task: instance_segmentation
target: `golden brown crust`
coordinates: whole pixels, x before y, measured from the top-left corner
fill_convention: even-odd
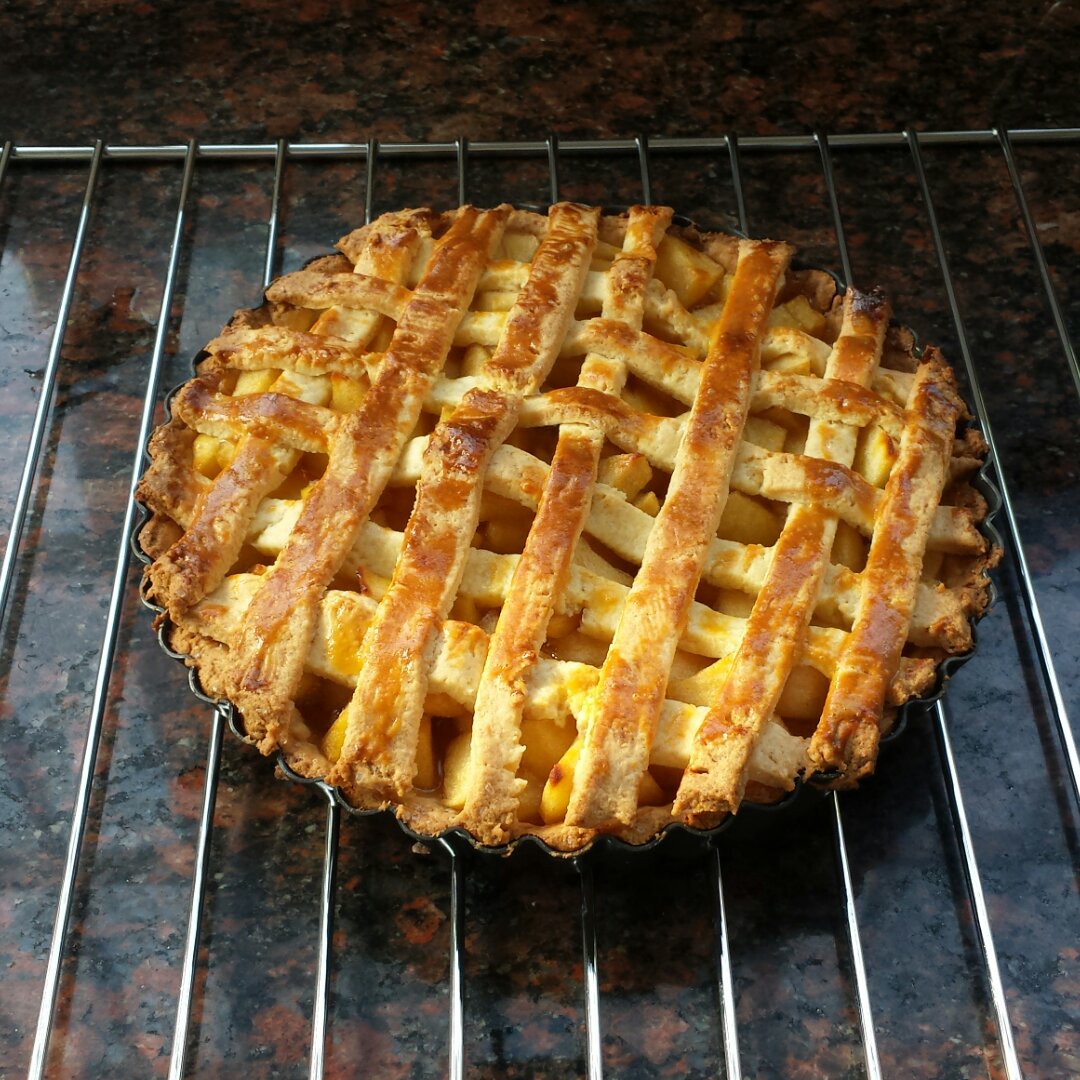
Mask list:
[[[880,297],[851,290],[842,303],[826,273],[788,270],[790,247],[671,227],[667,208],[637,207],[616,217],[564,203],[545,216],[511,210],[399,211],[349,234],[336,254],[274,282],[261,309],[237,313],[174,402],[174,417],[154,435],[139,497],[153,512],[139,539],[151,558],[146,593],[167,610],[171,647],[187,655],[206,693],[235,702],[250,738],[304,776],[329,778],[356,807],[390,807],[421,835],[459,825],[490,846],[535,833],[556,850],[577,851],[603,831],[640,844],[675,820],[711,827],[746,801],[773,802],[801,776],[828,769],[842,785],[869,771],[897,706],[932,689],[942,660],[971,648],[970,623],[988,604],[987,571],[998,556],[976,528],[987,508],[970,481],[987,453],[935,349],[920,363]]]

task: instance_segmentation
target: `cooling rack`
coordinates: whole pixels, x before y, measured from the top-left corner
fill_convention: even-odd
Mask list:
[[[9,1038],[10,1068],[33,1076],[130,1072],[135,1059],[152,1075],[216,1075],[239,1067],[263,1075],[664,1076],[1061,1075],[1078,1067],[1076,833],[1080,767],[1068,710],[1076,689],[1077,439],[1080,372],[1068,325],[1075,325],[1077,214],[1065,182],[1076,175],[1080,128],[735,138],[340,144],[4,146],[0,158],[0,294],[12,314],[5,402],[10,530],[0,571],[7,719],[30,703],[22,735],[62,721],[78,772],[44,765],[34,747],[5,756],[13,799],[48,817],[30,791],[36,776],[61,805],[43,842],[30,833],[6,857],[14,892],[30,864],[47,878],[37,894],[39,941],[25,981],[40,1000],[33,1036]],[[550,195],[604,203],[666,201],[701,223],[797,239],[805,258],[865,284],[884,277],[900,317],[947,346],[988,443],[1007,555],[997,610],[983,625],[978,657],[891,752],[865,790],[808,800],[775,820],[637,857],[598,850],[563,866],[525,852],[493,865],[447,837],[420,856],[378,822],[346,821],[325,785],[268,797],[259,762],[231,752],[228,708],[181,701],[176,668],[151,667],[129,540],[138,518],[131,496],[162,398],[196,348],[280,269],[292,269],[362,217],[408,202],[544,202]],[[60,594],[76,656],[67,710],[58,715],[19,682],[65,662],[41,660],[26,627],[56,617],[46,571],[76,545],[63,528],[100,537],[106,565],[71,560],[77,587]],[[97,887],[97,864],[139,827],[161,835],[165,875],[128,862],[146,904],[124,916],[137,943],[129,947],[94,906],[123,889]],[[32,407],[11,405],[19,367],[47,341]],[[125,819],[124,802],[149,775],[162,785],[153,809]],[[41,240],[27,219],[39,204],[61,224]],[[123,220],[122,193],[136,221],[155,220],[156,247]],[[94,316],[89,279],[111,280],[109,302]],[[162,742],[176,736],[185,766],[178,784]],[[156,749],[131,741],[136,719],[147,718]],[[286,803],[295,825],[255,826]],[[277,867],[266,877],[237,833]],[[143,770],[132,748],[167,759]],[[260,893],[238,914],[234,893]]]

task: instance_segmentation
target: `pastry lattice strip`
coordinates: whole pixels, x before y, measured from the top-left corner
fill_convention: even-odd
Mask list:
[[[808,504],[792,504],[729,672],[718,697],[696,735],[691,759],[676,796],[674,812],[689,818],[708,821],[739,807],[746,781],[747,763],[766,722],[772,717],[785,684],[801,654],[829,562],[839,518],[826,500],[819,498]],[[851,386],[853,392],[869,384],[881,358],[888,318],[887,305],[876,296],[864,296],[850,289],[844,299],[844,321],[824,371],[825,379]],[[805,449],[807,457],[849,466],[855,458],[857,429],[840,417],[826,415],[811,419]],[[818,495],[811,484],[807,494]]]

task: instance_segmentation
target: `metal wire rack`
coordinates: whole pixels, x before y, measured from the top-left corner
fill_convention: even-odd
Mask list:
[[[958,196],[973,202],[986,197],[993,180],[972,173],[964,156],[980,153],[986,170],[1005,169],[1010,203],[998,211],[1014,221],[1015,231],[1023,239],[1025,264],[1038,283],[1037,308],[1053,328],[1054,348],[1039,355],[1054,358],[1036,370],[1062,404],[1066,425],[1059,437],[1068,446],[1080,408],[1080,368],[1069,330],[1068,306],[1058,295],[1068,284],[1068,274],[1046,257],[1038,217],[1030,207],[1020,154],[1034,155],[1025,165],[1038,178],[1039,153],[1076,154],[1080,128],[1050,130],[928,132],[904,131],[878,134],[646,139],[483,142],[320,144],[303,143],[128,146],[103,144],[55,147],[4,145],[0,158],[0,197],[16,172],[57,170],[61,165],[86,167],[82,198],[26,448],[0,574],[0,612],[10,624],[21,563],[47,538],[29,529],[47,455],[56,436],[51,432],[67,331],[77,297],[79,277],[102,173],[122,167],[177,163],[182,169],[149,360],[138,428],[130,437],[128,498],[113,539],[112,582],[96,664],[80,770],[74,784],[73,811],[65,828],[68,840],[43,975],[36,1030],[29,1053],[29,1075],[36,1080],[52,1070],[49,1045],[56,1026],[62,984],[73,977],[66,965],[73,951],[72,915],[78,905],[81,860],[85,857],[94,793],[102,784],[98,758],[116,689],[118,657],[123,658],[124,618],[138,592],[132,573],[129,540],[137,519],[131,495],[144,465],[143,451],[160,404],[163,378],[173,356],[186,246],[191,243],[193,194],[200,165],[247,162],[260,169],[272,168],[270,212],[262,238],[262,283],[269,283],[279,262],[288,171],[317,163],[359,162],[364,166],[363,211],[368,221],[376,211],[386,170],[397,170],[387,184],[387,198],[396,200],[398,180],[421,168],[434,171],[447,197],[453,180],[460,202],[488,191],[474,176],[489,164],[512,170],[527,167],[530,184],[543,180],[530,201],[563,196],[582,197],[565,175],[585,164],[601,162],[606,175],[622,175],[630,199],[652,200],[656,195],[678,207],[688,182],[678,174],[687,156],[708,162],[703,173],[708,197],[718,203],[727,191],[736,213],[713,209],[712,220],[725,216],[747,232],[763,234],[784,220],[776,208],[785,193],[765,206],[760,198],[764,181],[748,185],[745,174],[769,158],[794,158],[819,197],[812,201],[818,229],[832,230],[834,264],[839,261],[844,281],[853,280],[853,263],[868,245],[860,211],[843,212],[837,162],[859,160],[854,168],[862,179],[884,167],[906,177],[918,200],[895,213],[920,215],[920,225],[929,242],[920,249],[937,276],[934,291],[939,307],[952,320],[953,356],[961,358],[968,395],[990,447],[990,469],[1001,496],[1008,562],[1002,574],[1003,605],[1012,618],[1012,675],[1024,695],[1018,707],[1033,716],[1036,770],[1057,811],[1054,845],[1067,895],[1055,901],[1055,920],[1063,909],[1071,926],[1077,921],[1075,889],[1077,802],[1080,797],[1080,765],[1066,700],[1078,674],[1076,656],[1062,656],[1069,626],[1044,570],[1042,503],[1034,511],[1025,491],[1029,474],[1019,461],[1010,425],[1017,421],[983,389],[988,380],[999,387],[1001,374],[990,371],[995,358],[986,337],[973,338],[962,310],[973,289],[966,253],[949,239],[949,220],[941,217],[930,177],[934,168],[946,174],[951,211]],[[822,1015],[809,982],[793,991],[795,1000],[808,1004],[824,1026],[848,1031],[841,1068],[825,1046],[829,1039],[809,1026],[801,1043],[806,1059],[794,1060],[789,1049],[775,1059],[762,1047],[768,1038],[754,1017],[755,977],[739,961],[741,933],[752,925],[735,910],[753,899],[734,879],[747,869],[747,852],[757,844],[734,833],[679,853],[677,865],[699,883],[707,882],[708,911],[694,912],[712,931],[712,944],[705,947],[712,969],[713,989],[695,1000],[715,1003],[681,1019],[683,1032],[708,1029],[709,1035],[695,1035],[700,1052],[682,1072],[738,1078],[744,1075],[865,1075],[875,1079],[903,1067],[904,1025],[896,1020],[905,1002],[870,959],[870,952],[894,957],[904,950],[901,943],[884,950],[876,931],[868,948],[866,933],[878,923],[882,912],[861,897],[860,886],[879,864],[873,830],[887,824],[902,795],[895,790],[828,796],[826,818],[815,804],[806,827],[819,836],[827,828],[838,888],[809,904],[814,911],[839,903],[834,962],[842,983],[840,1015]],[[1003,907],[1008,857],[1001,853],[989,823],[985,779],[972,764],[972,746],[966,742],[961,755],[954,748],[951,712],[962,710],[965,720],[982,705],[976,685],[969,680],[929,711],[936,750],[929,757],[934,776],[926,782],[942,794],[946,808],[939,824],[950,831],[942,841],[936,872],[944,876],[956,915],[956,928],[969,1001],[964,1023],[950,1032],[951,1019],[941,1020],[941,1034],[956,1041],[973,1040],[983,1069],[993,1076],[1049,1075],[1046,1063],[1080,1063],[1067,1031],[1072,989],[1032,988],[1015,967],[1033,925],[1030,909]],[[559,896],[564,900],[575,891],[580,902],[580,974],[575,970],[566,976],[580,995],[580,1023],[571,1023],[570,1043],[580,1038],[580,1055],[546,1066],[540,1040],[524,1050],[492,1049],[470,1025],[470,985],[469,950],[477,948],[477,935],[494,929],[480,908],[491,871],[449,838],[431,847],[438,875],[445,875],[446,934],[445,1013],[426,1017],[426,1026],[446,1030],[435,1042],[446,1046],[442,1061],[414,1065],[411,1075],[447,1074],[456,1079],[475,1071],[479,1075],[587,1075],[593,1080],[603,1076],[659,1075],[657,1056],[632,1054],[633,1039],[611,1030],[611,1021],[624,1024],[632,1006],[645,1025],[665,982],[656,970],[634,981],[635,993],[613,990],[621,976],[605,976],[603,939],[605,926],[604,895],[625,880],[640,883],[640,868],[627,870],[620,861],[599,851],[573,861],[573,884],[561,881]],[[182,962],[174,992],[175,1006],[171,1033],[166,1040],[169,1078],[201,1073],[205,1063],[193,1060],[193,1029],[199,1023],[199,1000],[207,969],[214,961],[203,935],[208,891],[213,888],[215,817],[229,709],[213,707],[192,869],[189,906],[183,928]],[[317,903],[316,955],[310,1005],[309,1052],[304,1063],[291,1062],[293,1073],[304,1067],[311,1079],[333,1074],[339,1067],[328,1061],[327,1048],[333,1045],[333,1005],[346,995],[341,985],[334,989],[335,968],[345,963],[335,942],[335,913],[343,902],[337,877],[342,838],[340,810],[329,788],[315,784],[326,800]],[[937,1049],[923,1063],[927,1075],[949,1075],[950,1049]],[[936,986],[929,957],[923,994],[933,1003],[955,992],[945,981]],[[1057,1025],[1062,1033],[1060,1049],[1052,1052],[1035,1045],[1037,1032],[1051,1030]],[[984,888],[985,872],[975,854],[978,847],[991,848],[993,886]],[[1055,520],[1065,532],[1075,525],[1075,506],[1062,505]],[[1056,974],[1072,987],[1076,955],[1062,945],[1058,954],[1074,966]],[[1004,932],[1013,967],[1005,970],[994,939]],[[811,873],[804,882],[791,884],[793,893],[814,889],[822,880]],[[775,1024],[796,1023],[779,1008]],[[884,1029],[890,1049],[880,1053],[879,1037]],[[959,279],[951,267],[959,258],[965,269]],[[545,1009],[544,998],[533,990],[535,1008]],[[974,776],[975,787],[960,781],[964,772]],[[1002,625],[996,636],[1007,639],[1011,628]],[[913,776],[926,780],[926,761]],[[1021,664],[1027,650],[1034,659],[1029,668]],[[978,806],[978,817],[968,816],[971,802]],[[481,1014],[491,1004],[480,995]],[[378,1069],[367,1065],[364,1074],[378,1075]],[[1064,923],[1060,942],[1070,938]],[[951,179],[954,163],[961,179]],[[858,200],[860,188],[845,206]],[[852,845],[853,829],[861,839]],[[910,910],[913,919],[927,915]],[[783,939],[782,924],[774,930]]]

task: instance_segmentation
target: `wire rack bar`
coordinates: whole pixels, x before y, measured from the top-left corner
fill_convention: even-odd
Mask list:
[[[645,205],[652,205],[652,200],[649,154],[649,140],[644,136],[638,136],[635,140],[642,186],[642,197]]]
[[[731,969],[722,874],[722,861],[719,848],[715,848],[715,865],[716,915],[719,989],[721,1002],[721,1023],[728,1080],[741,1080],[737,1017],[734,998],[734,987]],[[746,232],[747,224],[744,194],[739,173],[737,139],[733,136],[727,143],[741,228]],[[650,143],[643,137],[638,137],[637,145],[643,197],[646,204],[652,203],[649,153]]]
[[[849,249],[843,224],[828,138],[817,132],[815,138],[817,144],[833,222],[834,233],[841,264],[843,282],[847,285],[853,282],[853,275]]]
[[[835,839],[839,869],[843,888],[843,904],[855,983],[861,1035],[863,1044],[865,1070],[869,1080],[881,1080],[882,1075],[879,1060],[869,992],[869,986],[861,942],[856,905],[845,838],[839,795],[835,790],[832,797],[834,811]]]
[[[464,919],[465,869],[464,861],[449,841],[443,839],[442,843],[451,860],[450,903],[451,914],[449,967],[451,978],[449,1005],[449,1055],[448,1062],[449,1080],[463,1080],[465,1065],[464,1034]],[[468,160],[470,145],[467,139],[461,138],[456,143],[457,192],[460,206],[467,202],[468,180]],[[374,152],[369,159],[367,199],[367,222],[371,220],[371,199],[374,183]]]
[[[1077,394],[1080,395],[1080,364],[1065,321],[1040,240],[1024,189],[1012,145],[1012,138],[1006,129],[995,129],[1002,149],[1037,266],[1047,297],[1055,327],[1069,367]]]
[[[333,916],[336,885],[336,870],[340,823],[340,812],[333,789],[322,784],[322,789],[328,801],[325,836],[324,866],[320,897],[320,910],[315,997],[313,1007],[311,1047],[309,1067],[309,1080],[322,1080],[325,1066],[325,1050],[328,1014],[329,986],[333,952]]]
[[[1000,972],[979,871],[948,731],[947,716],[943,703],[939,700],[935,705],[936,728],[940,752],[948,781],[947,789],[951,807],[954,830],[962,853],[966,883],[983,961],[990,978],[991,1001],[994,1011],[1006,1080],[1022,1080],[1023,1075],[1017,1055],[1004,985]]]
[[[207,755],[203,804],[198,835],[180,986],[174,1021],[174,1031],[170,1061],[169,1080],[181,1080],[185,1072],[188,1040],[187,1035],[190,1025],[210,856],[213,825],[221,758],[223,728],[228,719],[228,711],[219,707],[214,710]],[[268,285],[273,276],[276,256],[279,224],[279,209],[284,163],[284,141],[280,139],[276,159],[263,276],[263,288]]]
[[[856,902],[850,872],[839,799],[834,792],[834,837],[843,894],[843,903],[854,981],[866,1072],[869,1080],[880,1080],[881,1075],[867,978],[857,918]],[[834,220],[834,228],[845,272],[850,275],[850,265],[829,152],[829,141],[815,134],[814,143],[820,155]],[[739,214],[740,227],[744,233],[750,234],[740,170],[737,147],[734,140],[727,146],[732,167],[732,178]]]
[[[467,160],[470,144],[467,138],[461,137],[456,140],[456,152],[458,187],[458,205],[464,205],[467,201]]]
[[[870,1080],[880,1080],[881,1071],[872,1014],[868,980],[857,917],[857,909],[849,863],[839,794],[833,791],[833,800],[836,848],[843,893],[843,901],[855,981],[866,1072]],[[836,243],[840,258],[845,286],[854,280],[849,249],[846,239],[828,138],[818,133],[816,137],[821,161],[822,171],[830,206]]]
[[[559,146],[559,138],[555,135],[549,135],[547,142],[547,154],[550,184],[550,200],[553,204],[559,201],[560,186],[558,160]]]
[[[327,799],[323,876],[321,885],[315,997],[313,1002],[311,1048],[309,1063],[309,1080],[322,1080],[325,1069],[325,1048],[328,1023],[330,980],[333,956],[333,921],[338,847],[340,830],[340,809],[333,789],[321,783],[320,787]],[[279,138],[276,155],[263,284],[264,289],[269,286],[275,271],[286,148],[285,140]]]
[[[103,154],[103,145],[99,139],[93,147],[89,172],[49,350],[31,432],[0,572],[0,620],[6,611],[14,578],[15,564],[29,507],[35,477],[45,437],[48,417],[54,398],[65,332],[88,228],[93,197],[95,192]],[[11,146],[6,144],[2,165],[5,172],[12,155]]]
[[[581,927],[583,958],[583,988],[585,1001],[586,1055],[587,1077],[591,1080],[603,1080],[602,1039],[599,1011],[599,989],[597,969],[597,942],[595,920],[595,897],[592,858],[588,853],[573,860],[578,871],[581,890]],[[554,135],[545,143],[549,170],[550,195],[553,202],[557,202],[560,197],[558,158],[562,145]],[[649,190],[647,146],[639,139],[637,143],[643,191]]]
[[[717,846],[715,859],[716,919],[718,927],[718,938],[717,943],[719,955],[718,974],[720,981],[721,1013],[725,1058],[728,1080],[741,1080],[738,1028],[730,954],[722,873],[722,859]],[[744,234],[748,231],[748,218],[744,190],[741,179],[738,138],[733,134],[727,141],[726,146],[736,203],[739,225]]]
[[[279,139],[276,149],[270,214],[268,224],[268,232],[262,281],[263,289],[267,288],[273,279],[276,265],[280,218],[280,207],[286,155],[286,144],[284,139]]]
[[[921,137],[913,130],[906,134],[925,206],[953,320],[973,399],[994,468],[1011,539],[1010,548],[1015,559],[1031,628],[1038,644],[1037,653],[1051,699],[1056,725],[1065,751],[1074,797],[1080,802],[1080,761],[1062,691],[1052,657],[1052,651],[1045,629],[1017,520],[1013,507],[1009,483],[1003,471],[989,414],[972,357],[949,266],[943,238],[939,225],[920,149]]]
[[[449,1080],[463,1080],[465,1064],[464,1045],[464,981],[463,958],[465,889],[465,874],[463,857],[456,850],[452,842],[440,837],[440,843],[450,859],[451,877],[450,904],[450,985],[449,989],[450,1025],[448,1072]]]
[[[173,1039],[170,1057],[169,1080],[181,1080],[185,1072],[188,1042],[187,1036],[192,1009],[204,900],[209,868],[212,833],[220,768],[220,761],[224,730],[227,720],[227,711],[219,706],[213,712],[204,783],[204,792],[197,840],[180,987],[174,1021]]]
[[[739,152],[747,143],[733,135],[726,143],[731,171],[732,180],[736,201],[739,224],[741,231],[746,235],[749,231],[749,222],[741,173]]]
[[[726,1080],[742,1080],[737,1018],[734,996],[734,980],[731,966],[726,913],[722,874],[722,859],[719,846],[714,843],[713,850],[715,869],[716,910],[715,923],[718,980],[720,993],[720,1012],[726,1072]]]
[[[143,450],[151,431],[182,242],[186,208],[195,161],[194,143],[188,145],[171,248],[130,479],[123,524],[120,533],[105,633],[101,647],[78,788],[73,809],[67,856],[56,912],[29,1071],[30,1080],[40,1080],[44,1072],[83,837],[86,824],[97,752],[100,740],[123,605],[131,553],[129,541],[136,515],[135,490],[143,467]],[[93,188],[93,175],[87,185],[87,195],[80,221],[79,238],[84,237]],[[58,318],[56,342],[61,340],[71,298],[68,288]],[[73,283],[77,259],[73,253],[69,281]],[[101,161],[100,142],[94,160],[95,168]]]
[[[1019,1080],[1022,1074],[1016,1052],[1004,985],[997,960],[989,917],[947,727],[947,714],[941,701],[935,705],[939,745],[945,770],[954,829],[962,852],[965,877],[981,952],[990,983],[990,992],[1007,1080]],[[1009,497],[1008,488],[997,454],[991,423],[971,355],[921,154],[919,137],[911,131],[909,144],[926,210],[979,421],[988,444],[1012,537],[1012,549],[1019,565],[1021,579],[1027,591],[1033,626],[1043,627],[1028,572],[1022,542]],[[1044,671],[1060,699],[1055,672],[1048,651],[1043,657]],[[1059,716],[1059,725],[1068,748],[1071,744],[1071,733],[1063,711]],[[1077,774],[1072,771],[1075,792]]]
[[[599,982],[598,978],[594,875],[591,855],[587,854],[574,860],[579,875],[581,887],[581,914],[586,1031],[586,1074],[589,1080],[603,1080],[602,1040],[599,1007]]]
[[[107,144],[103,151],[107,159],[145,161],[182,159],[187,150],[185,144]],[[287,142],[287,156],[302,159],[351,157],[366,158],[370,151],[369,142],[333,142],[323,143]],[[18,160],[57,161],[85,160],[92,157],[94,147],[85,145],[14,145],[13,156]],[[235,160],[275,157],[276,143],[247,143],[225,144],[203,143],[198,148],[199,158]],[[470,143],[470,153],[481,156],[546,155],[547,140],[477,140]],[[637,139],[564,139],[559,142],[559,152],[574,155],[637,153]],[[996,144],[998,137],[994,128],[961,131],[949,130],[921,132],[918,137],[924,145],[978,146]],[[831,148],[897,148],[906,145],[905,132],[869,132],[831,135],[827,139]],[[699,137],[656,137],[649,138],[650,149],[665,152],[707,152],[727,149],[729,136]],[[816,135],[780,135],[748,136],[738,140],[742,150],[791,151],[816,149]],[[457,154],[457,141],[383,142],[378,149],[387,157],[435,156],[452,157]],[[1010,136],[1014,143],[1035,144],[1069,143],[1080,141],[1080,127],[1012,129]]]
[[[959,781],[949,750],[946,774],[949,783],[953,825],[963,849],[965,877],[969,894],[980,901],[974,905],[976,926],[988,977],[1008,1080],[1017,1080],[1020,1074],[1016,1065],[1011,1026],[1007,1010],[1005,993],[996,959],[988,914],[982,899],[981,878],[969,833]],[[844,885],[846,914],[852,926],[853,959],[857,983],[863,987],[859,997],[861,1014],[864,1003],[868,1006],[867,977],[855,917],[856,916],[847,855],[843,842],[843,827],[838,793],[833,792],[839,855]],[[852,281],[852,272],[827,138],[821,137],[819,141],[824,177],[834,220],[834,226],[846,283]],[[881,1073],[875,1046],[872,1039],[867,1045],[867,1072],[870,1077],[879,1077]],[[860,1018],[865,1030],[870,1022],[869,1012]],[[939,725],[944,725],[944,712],[938,702]]]
[[[376,164],[380,151],[380,144],[377,139],[371,138],[366,147],[366,170],[364,210],[365,224],[370,224],[373,218],[374,182]]]
[[[3,148],[0,151],[0,186],[3,183],[11,157],[13,146],[9,139],[3,144]]]
[[[739,151],[740,144],[737,135],[732,135],[727,142],[727,149],[730,171],[736,203],[736,211],[740,229],[745,235],[748,231],[748,217],[743,184],[742,185]]]
[[[462,136],[455,141],[455,152],[457,176],[457,191],[459,204],[467,203],[468,191],[467,175],[468,169],[468,157],[470,149],[470,141]]]
[[[313,1000],[311,1047],[309,1061],[309,1080],[322,1080],[325,1069],[325,1051],[329,1006],[329,993],[333,954],[333,922],[338,843],[340,830],[340,810],[333,789],[325,785],[319,785],[327,799],[323,876],[321,884],[315,995]],[[265,290],[272,281],[276,267],[286,148],[285,139],[278,139],[262,285]]]

